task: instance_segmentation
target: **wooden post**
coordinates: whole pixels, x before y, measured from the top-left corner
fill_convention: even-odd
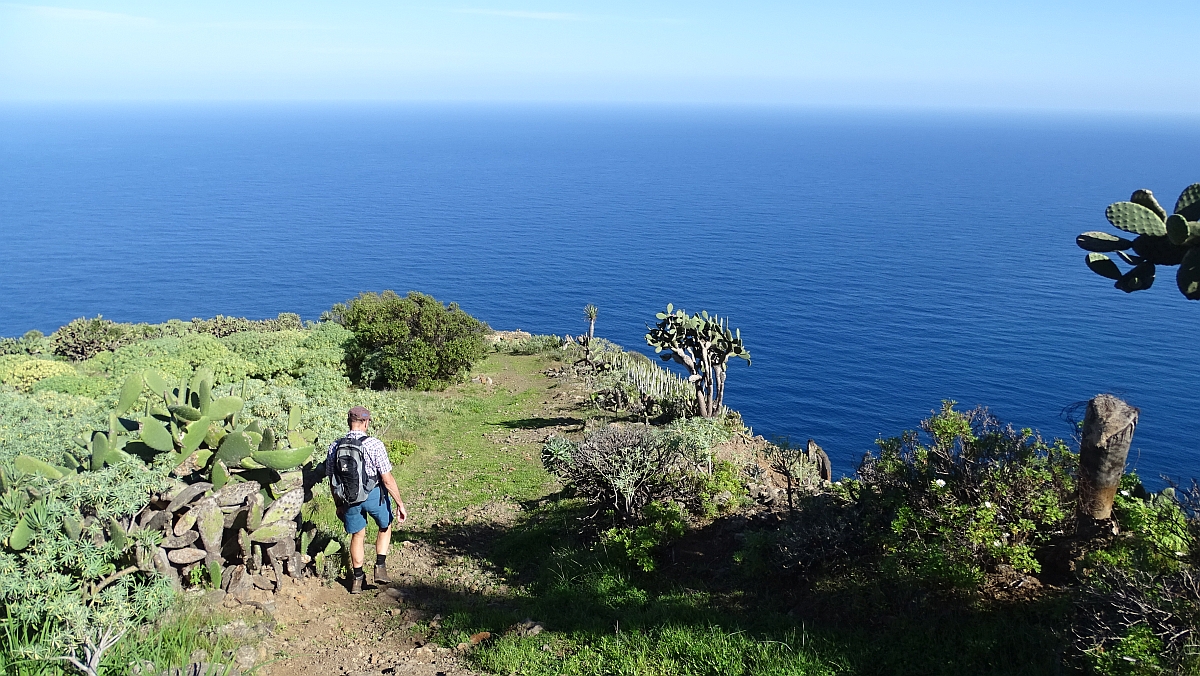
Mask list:
[[[1127,456],[1137,422],[1139,410],[1120,399],[1106,394],[1095,396],[1088,404],[1082,430],[1078,494],[1078,515],[1098,522],[1111,518],[1113,500],[1124,472]]]

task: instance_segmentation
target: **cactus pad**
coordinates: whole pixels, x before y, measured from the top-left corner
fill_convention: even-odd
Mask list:
[[[56,480],[61,479],[64,475],[61,469],[35,458],[23,454],[18,456],[14,459],[13,464],[18,471],[29,474],[34,474],[39,475],[51,480]]]
[[[189,421],[197,421],[201,419],[202,415],[200,410],[191,406],[185,405],[168,406],[168,411],[173,415],[182,420]]]
[[[1128,249],[1133,245],[1132,241],[1107,233],[1098,231],[1084,232],[1076,238],[1076,242],[1079,247],[1087,251],[1104,253]]]
[[[241,505],[250,497],[258,492],[261,487],[256,481],[246,481],[245,482],[233,483],[228,484],[219,490],[212,496],[218,505],[223,507],[228,506]]]
[[[142,375],[146,386],[158,397],[164,397],[172,388],[162,376],[153,370],[146,370]]]
[[[1121,278],[1122,274],[1117,265],[1107,256],[1101,253],[1089,253],[1086,257],[1085,261],[1089,269],[1098,274],[1109,279],[1118,280]]]
[[[253,460],[264,466],[278,471],[289,470],[297,467],[308,461],[315,449],[313,445],[309,445],[298,448],[273,451],[263,451],[252,454]]]
[[[185,565],[197,562],[205,558],[207,554],[206,550],[195,548],[186,548],[182,549],[168,550],[167,557],[170,562],[180,565]]]
[[[21,551],[28,547],[31,543],[35,534],[34,530],[29,525],[26,518],[22,517],[17,523],[8,538],[8,546],[14,550]]]
[[[215,501],[210,496],[193,507],[193,511],[197,511],[196,525],[199,532],[206,551],[213,556],[218,555],[220,551],[224,526],[224,516]]]
[[[1155,270],[1155,264],[1148,262],[1142,262],[1127,272],[1115,283],[1115,287],[1127,293],[1151,288],[1154,280]]]
[[[142,426],[140,436],[141,441],[151,448],[161,452],[166,452],[173,451],[174,447],[174,441],[169,431],[156,419],[150,416],[141,419]]]
[[[270,543],[275,543],[292,539],[296,536],[296,526],[293,521],[283,520],[263,525],[250,534],[250,538],[253,542]]]
[[[118,415],[123,415],[132,408],[137,401],[143,389],[143,377],[137,373],[128,377],[125,381],[121,389],[117,406],[115,413]]]
[[[1179,264],[1187,251],[1185,247],[1174,245],[1168,237],[1161,236],[1157,237],[1142,235],[1133,240],[1133,250],[1142,260],[1158,265],[1174,266]]]
[[[1167,232],[1165,223],[1159,216],[1149,209],[1141,205],[1130,202],[1118,202],[1108,206],[1105,213],[1106,217],[1113,226],[1130,233],[1141,235],[1158,236],[1165,236]]]
[[[1184,258],[1176,274],[1177,285],[1181,293],[1189,300],[1200,300],[1200,249],[1192,248]]]
[[[198,420],[193,422],[189,425],[182,441],[182,448],[181,452],[185,454],[190,454],[199,448],[209,432],[210,419],[202,417]]]
[[[213,487],[211,483],[199,482],[187,486],[178,492],[172,499],[167,508],[167,511],[174,512],[178,511],[191,502]]]
[[[280,520],[290,521],[299,515],[304,499],[304,492],[302,487],[287,492],[274,501],[263,517],[262,522],[264,526]]]
[[[223,420],[243,409],[244,403],[241,398],[232,396],[223,397],[212,402],[209,407],[208,416],[214,420]]]
[[[252,447],[248,438],[243,433],[235,432],[226,436],[222,441],[217,454],[217,459],[224,462],[228,466],[238,465],[241,461],[252,453]]]
[[[1179,197],[1175,205],[1174,213],[1178,214],[1190,221],[1200,221],[1200,182],[1186,187]]]

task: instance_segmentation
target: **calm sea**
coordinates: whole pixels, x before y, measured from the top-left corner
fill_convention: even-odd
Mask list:
[[[755,361],[730,369],[728,401],[759,434],[818,439],[845,473],[880,436],[911,428],[943,399],[988,406],[1003,419],[1056,437],[1070,434],[1062,408],[1100,392],[1118,392],[1143,410],[1131,457],[1146,478],[1200,476],[1200,388],[1195,387],[1200,306],[1183,300],[1168,269],[1151,291],[1126,296],[1086,269],[1073,237],[1083,230],[1106,229],[1104,205],[1151,187],[1169,207],[1182,187],[1200,179],[1200,127],[1187,120],[902,115],[682,109],[289,106],[285,107],[6,108],[0,117],[0,336],[53,328],[82,315],[148,322],[219,314],[264,317],[291,310],[309,318],[362,290],[420,290],[460,305],[497,328],[559,334],[584,330],[583,304],[599,306],[599,334],[643,351],[645,326],[666,303],[723,314],[741,330]]]

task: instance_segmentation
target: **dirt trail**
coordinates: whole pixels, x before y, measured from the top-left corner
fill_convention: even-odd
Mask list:
[[[280,676],[303,673],[366,676],[393,674],[463,676],[477,673],[463,665],[460,649],[443,648],[426,642],[429,627],[436,627],[440,616],[422,607],[427,605],[416,590],[446,584],[448,575],[458,568],[446,564],[443,552],[423,543],[407,542],[394,549],[388,560],[388,566],[396,580],[382,587],[369,586],[361,595],[350,595],[342,581],[332,582],[311,578],[298,582],[291,581],[272,597],[272,615],[277,625],[274,633],[263,640],[259,653],[267,662],[256,671],[263,676]]]
[[[387,561],[393,582],[380,588],[371,586],[359,595],[350,595],[342,580],[332,582],[311,578],[300,581],[287,580],[281,590],[274,594],[263,591],[256,611],[243,606],[238,611],[254,613],[258,623],[273,617],[276,629],[259,644],[257,675],[274,676],[301,674],[372,676],[377,675],[460,676],[479,674],[467,666],[463,654],[472,648],[468,643],[452,648],[427,643],[431,629],[438,627],[440,600],[447,595],[504,596],[510,591],[504,580],[480,566],[476,559],[463,555],[463,542],[438,539],[443,526],[480,526],[479,532],[497,532],[515,522],[522,508],[508,499],[472,505],[451,514],[419,509],[426,501],[415,495],[409,500],[410,510],[424,511],[410,519],[407,531],[424,539],[395,543]],[[527,422],[517,429],[494,429],[482,436],[498,452],[520,452],[527,461],[534,459],[546,435],[582,428],[582,420],[574,419],[573,412],[585,395],[576,383],[565,387],[539,373],[522,375],[506,370],[489,371],[495,387],[522,391],[529,387],[548,388],[544,394],[512,414]],[[368,544],[367,559],[373,561],[373,550]],[[474,540],[474,551],[486,543]]]

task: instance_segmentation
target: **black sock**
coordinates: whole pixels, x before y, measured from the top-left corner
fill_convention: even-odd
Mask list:
[[[376,559],[376,566],[386,566],[386,554],[377,554]]]
[[[354,578],[361,578],[365,576],[365,574],[362,567],[354,567]]]

